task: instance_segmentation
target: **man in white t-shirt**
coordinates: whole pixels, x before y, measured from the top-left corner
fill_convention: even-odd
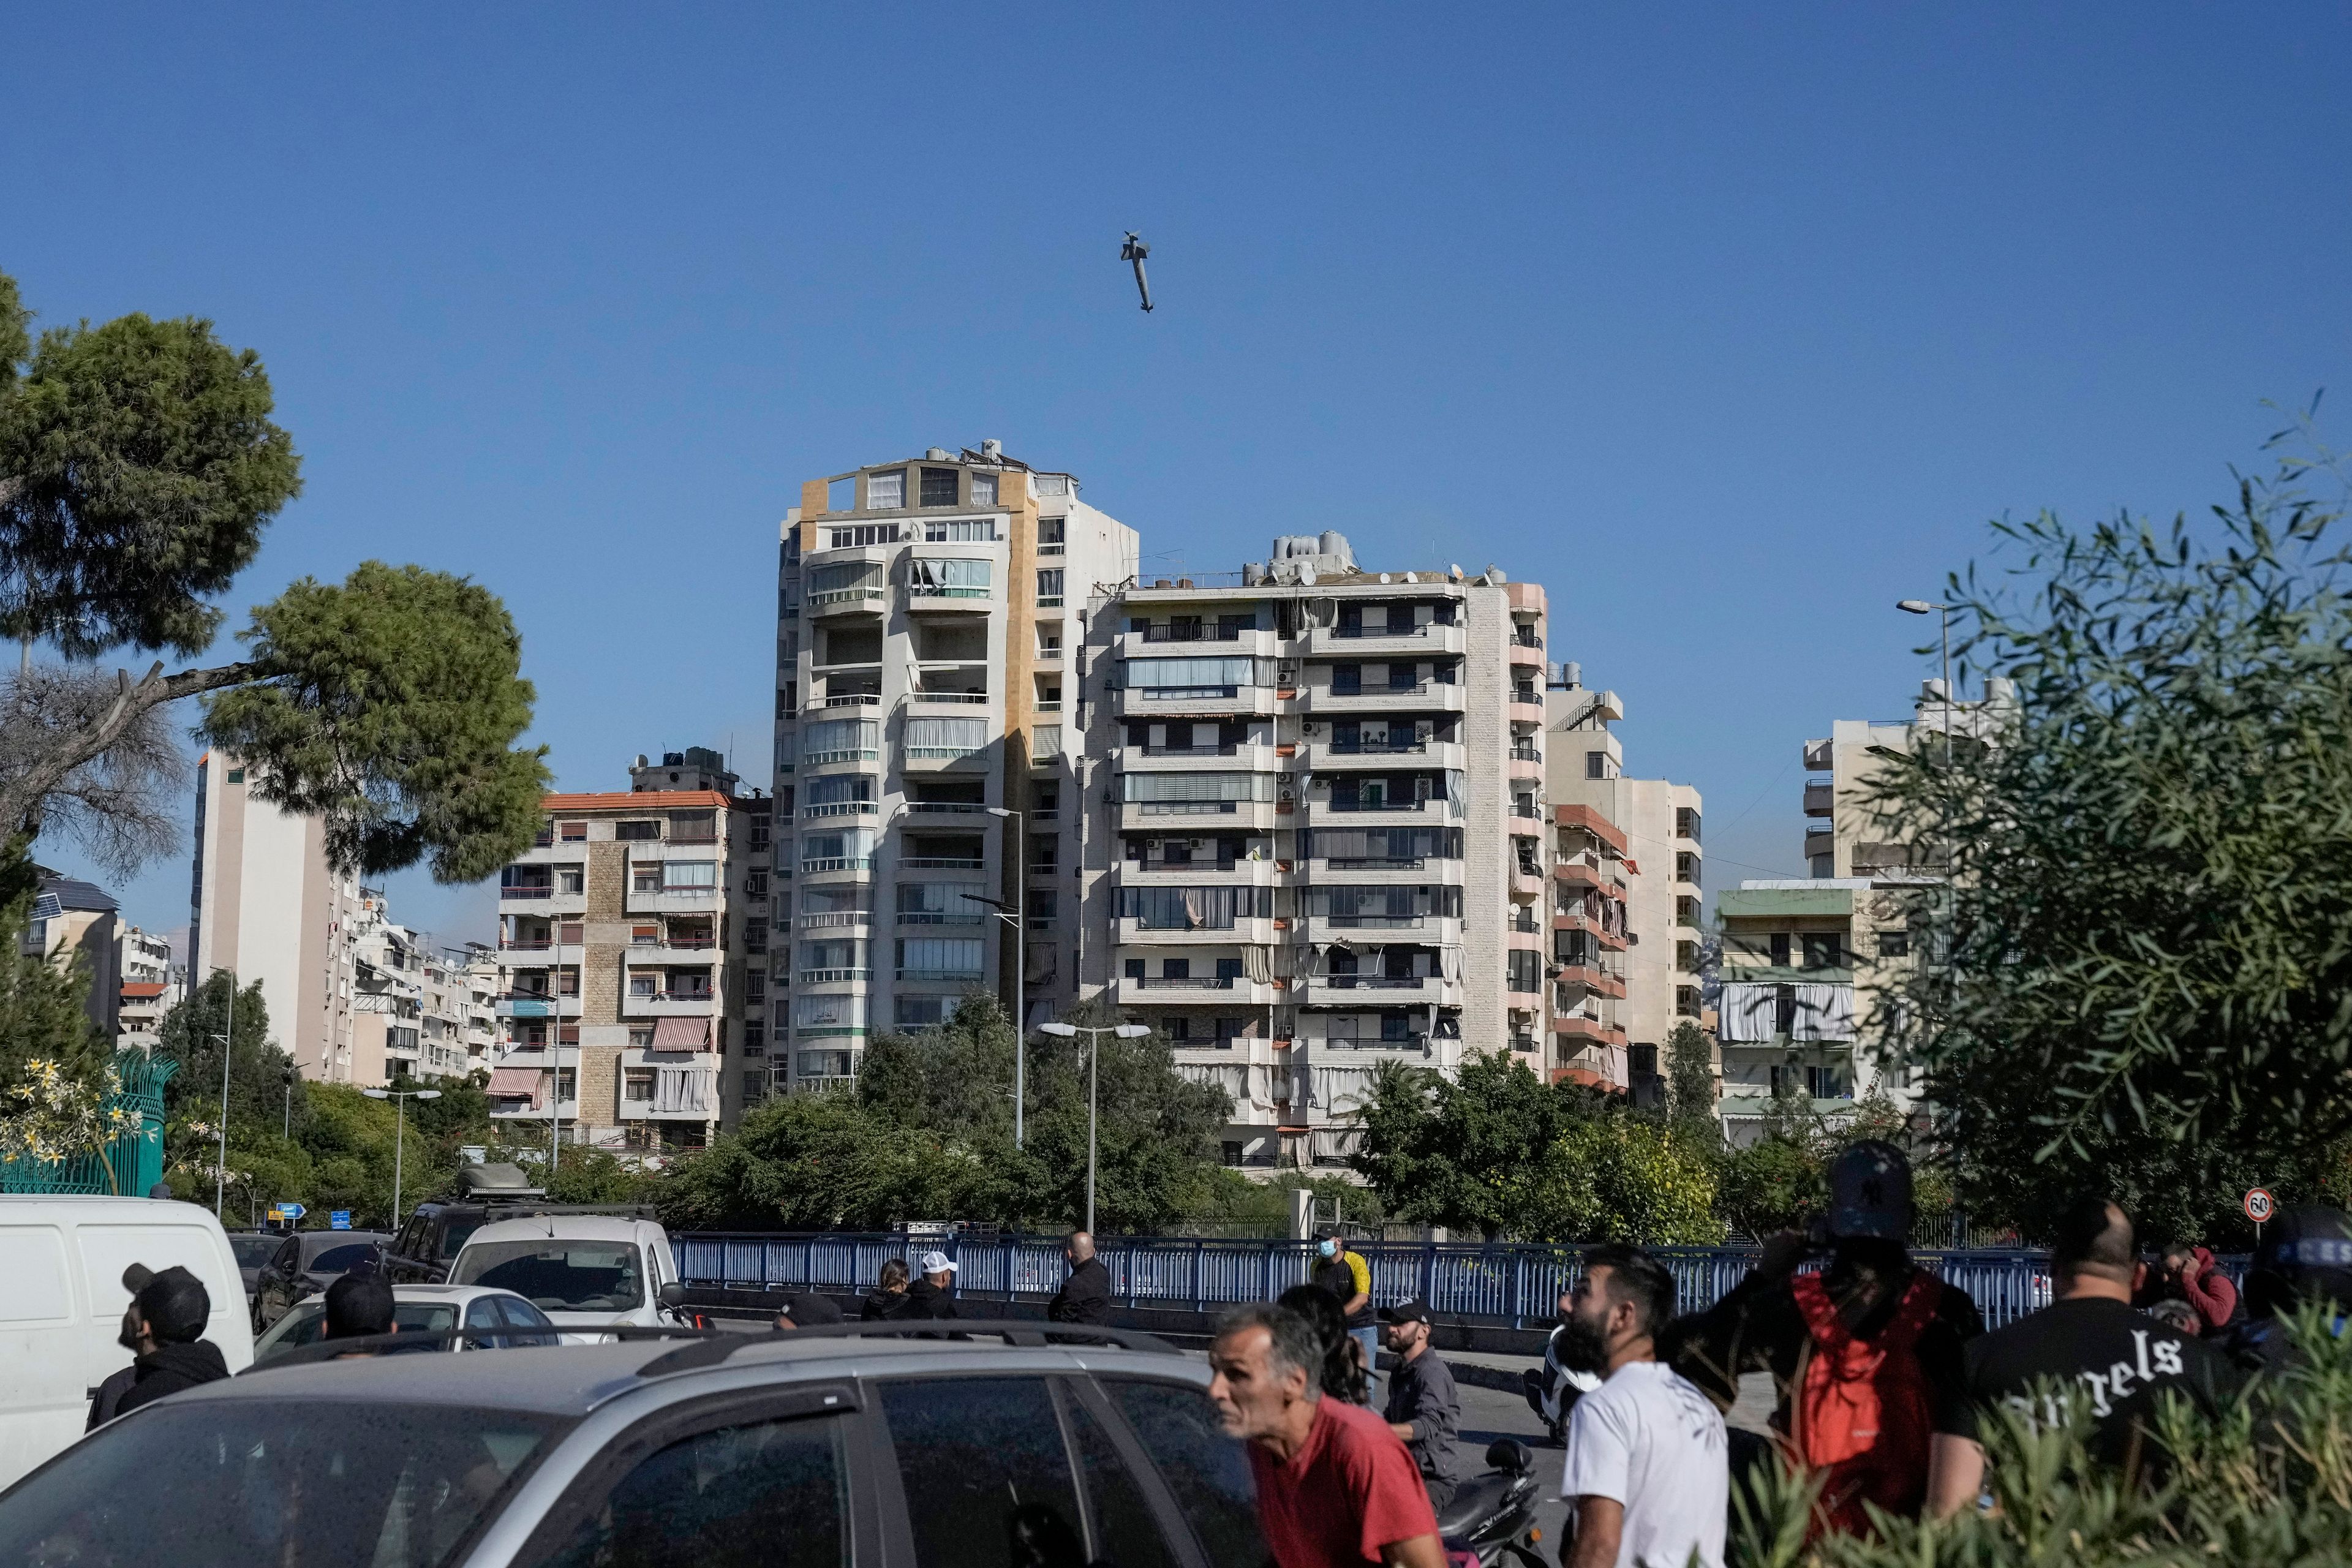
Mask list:
[[[1654,1339],[1673,1316],[1675,1291],[1672,1277],[1659,1261],[1638,1249],[1610,1245],[1590,1250],[1563,1320],[1561,1349],[1567,1365],[1604,1374],[1601,1385],[1575,1403],[1568,1426],[1562,1495],[1573,1507],[1575,1521],[1559,1556],[1564,1568],[1722,1568],[1728,1488],[1726,1433],[1720,1414],[1706,1395],[1655,1358]]]

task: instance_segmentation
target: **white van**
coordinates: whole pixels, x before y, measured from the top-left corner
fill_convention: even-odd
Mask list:
[[[0,1487],[5,1487],[81,1436],[97,1385],[130,1363],[132,1353],[118,1343],[123,1315],[131,1300],[121,1277],[133,1262],[155,1270],[181,1265],[204,1282],[212,1303],[205,1337],[217,1346],[233,1374],[252,1362],[252,1339],[240,1269],[223,1228],[212,1214],[193,1204],[142,1198],[0,1194]]]
[[[605,1215],[554,1214],[483,1225],[468,1237],[449,1268],[449,1284],[486,1286],[513,1291],[532,1302],[566,1332],[566,1342],[592,1342],[600,1336],[577,1331],[620,1325],[653,1325],[679,1321],[676,1308],[684,1289],[664,1226],[652,1220]]]

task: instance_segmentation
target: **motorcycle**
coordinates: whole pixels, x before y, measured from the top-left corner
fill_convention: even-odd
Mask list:
[[[1538,1490],[1532,1450],[1516,1438],[1503,1437],[1491,1445],[1485,1455],[1491,1472],[1461,1485],[1438,1519],[1440,1536],[1448,1553],[1473,1555],[1483,1568],[1512,1563],[1520,1568],[1549,1568],[1539,1550],[1540,1531],[1532,1523]]]
[[[1523,1371],[1523,1391],[1530,1410],[1543,1421],[1550,1442],[1563,1444],[1569,1414],[1579,1398],[1599,1387],[1601,1380],[1594,1373],[1567,1369],[1561,1359],[1561,1329],[1556,1327],[1548,1339],[1542,1366]]]

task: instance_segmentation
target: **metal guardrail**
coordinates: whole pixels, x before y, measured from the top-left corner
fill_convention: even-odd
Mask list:
[[[1051,1294],[1066,1275],[1061,1237],[928,1237],[900,1234],[761,1235],[680,1233],[671,1238],[682,1276],[691,1285],[752,1289],[813,1289],[857,1293],[871,1289],[884,1261],[939,1249],[958,1261],[958,1292],[996,1296]],[[1575,1281],[1582,1248],[1570,1245],[1367,1242],[1350,1245],[1370,1265],[1376,1302],[1421,1296],[1439,1316],[1524,1327],[1553,1320],[1558,1298]],[[1286,1240],[1104,1237],[1100,1253],[1121,1304],[1212,1312],[1243,1302],[1266,1300],[1307,1279],[1315,1259],[1313,1244]],[[1914,1257],[1969,1293],[1993,1328],[2047,1304],[2051,1291],[2046,1255],[2026,1250],[1916,1251]],[[1663,1247],[1652,1249],[1677,1279],[1678,1311],[1708,1308],[1743,1279],[1758,1255],[1755,1248]],[[2221,1260],[2232,1277],[2242,1271],[2242,1259]]]

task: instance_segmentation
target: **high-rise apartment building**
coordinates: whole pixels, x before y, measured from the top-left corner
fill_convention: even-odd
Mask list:
[[[1089,815],[1076,938],[1082,993],[1106,996],[1166,1037],[1186,1074],[1224,1087],[1235,1106],[1223,1152],[1234,1166],[1340,1164],[1358,1134],[1349,1121],[1383,1058],[1454,1070],[1467,1050],[1541,1051],[1548,902],[1542,763],[1544,591],[1538,585],[1439,570],[1380,572],[1360,568],[1342,535],[1278,539],[1273,559],[1221,582],[1183,577],[1133,584],[1095,600],[1087,629],[1084,750],[1074,782]]]
[[[701,1145],[766,1093],[769,800],[740,795],[719,753],[697,747],[652,762],[640,755],[627,792],[546,795],[546,820],[535,846],[502,872],[499,910],[503,983],[494,1008],[504,1027],[491,1068],[492,1114],[523,1144],[559,1131],[562,1141],[620,1150]]]
[[[215,970],[233,970],[240,986],[260,983],[273,1037],[308,1079],[373,1085],[381,1076],[353,1075],[355,933],[363,901],[357,880],[335,873],[326,859],[322,825],[316,819],[287,814],[252,793],[244,763],[212,752],[197,763],[188,984],[200,986]]]
[[[1081,813],[1068,754],[1089,595],[1134,575],[1136,532],[1081,500],[1075,476],[1031,468],[988,442],[811,480],[782,529],[775,737],[775,940],[770,995],[777,1079],[809,1089],[848,1081],[868,1033],[935,1026],[974,987],[988,990],[1034,1022],[1072,988],[1080,940],[1074,893]]]
[[[1554,664],[1547,684],[1546,769],[1558,837],[1554,847],[1552,1070],[1597,1086],[1630,1089],[1639,1099],[1658,1093],[1669,1038],[1678,1023],[1702,1021],[1703,864],[1700,794],[1692,786],[1624,776],[1622,743],[1611,726],[1623,718],[1616,693],[1583,687],[1578,663]]]

